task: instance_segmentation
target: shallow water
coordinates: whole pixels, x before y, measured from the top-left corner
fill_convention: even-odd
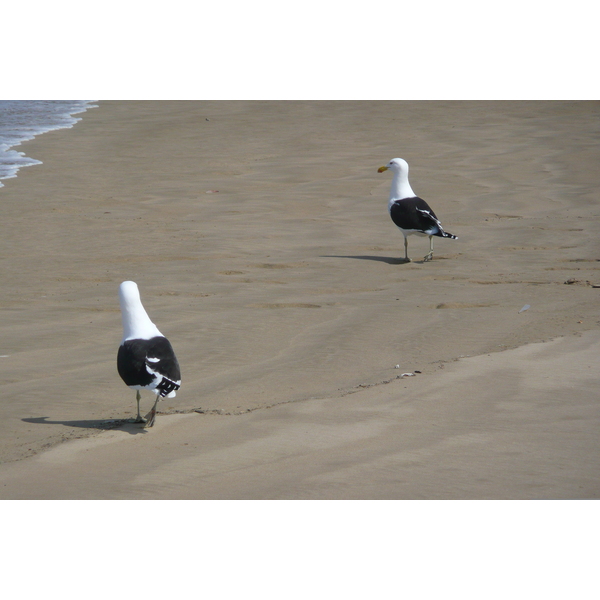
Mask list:
[[[42,163],[38,160],[28,156],[16,149],[20,143],[31,139],[48,131],[72,127],[81,119],[73,116],[95,106],[91,101],[48,101],[42,100],[30,101],[0,100],[0,187],[4,186],[1,180],[16,177],[20,168]]]

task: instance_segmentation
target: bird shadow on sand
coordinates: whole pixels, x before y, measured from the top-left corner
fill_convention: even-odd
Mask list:
[[[132,435],[148,433],[148,430],[144,428],[141,423],[135,423],[128,419],[87,420],[75,420],[71,421],[63,420],[48,420],[50,417],[37,417],[35,418],[26,418],[20,419],[24,422],[36,424],[57,425],[63,425],[69,427],[82,428],[103,431],[117,429],[124,431]]]
[[[401,258],[380,256],[360,255],[323,255],[320,257],[327,258],[346,258],[360,260],[368,260],[380,262],[384,262],[388,264],[395,265],[401,265],[410,264],[410,263]],[[422,262],[420,261],[413,261],[411,262]]]

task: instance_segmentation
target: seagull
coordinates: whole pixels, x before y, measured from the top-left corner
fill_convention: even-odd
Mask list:
[[[171,344],[150,319],[141,302],[138,286],[134,281],[125,281],[119,285],[119,296],[123,327],[123,338],[117,354],[117,368],[119,374],[127,386],[136,390],[137,412],[136,423],[145,423],[145,427],[152,427],[155,421],[157,403],[163,397],[174,398],[181,384],[180,368]],[[140,414],[140,392],[144,388],[156,394],[154,406],[143,419]]]
[[[442,225],[429,205],[422,199],[416,196],[411,187],[408,180],[409,165],[403,158],[394,158],[387,165],[379,167],[378,174],[391,169],[393,175],[388,206],[389,213],[394,223],[401,231],[404,236],[405,255],[404,262],[412,261],[408,256],[408,243],[407,236],[412,234],[425,235],[429,236],[430,244],[430,251],[424,258],[425,263],[433,259],[433,236],[458,239],[455,235],[445,232]]]

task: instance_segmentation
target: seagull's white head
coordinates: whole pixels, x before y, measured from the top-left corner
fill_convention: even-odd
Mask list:
[[[411,187],[408,180],[408,175],[409,167],[407,162],[401,158],[393,158],[386,165],[379,168],[377,172],[381,173],[388,170],[391,170],[393,174],[393,178],[390,193],[390,201],[412,197],[416,196]]]
[[[387,165],[383,166],[378,169],[378,172],[381,173],[389,169],[395,172],[397,172],[407,177],[409,169],[408,163],[402,158],[394,158],[388,162]]]
[[[122,315],[123,331],[123,341],[130,339],[149,339],[156,336],[162,336],[159,330],[150,319],[142,304],[138,287],[136,283],[132,281],[125,281],[119,285],[119,296]]]
[[[125,281],[120,284],[119,289],[119,295],[121,304],[130,302],[137,303],[141,302],[140,296],[139,289],[136,283],[132,281]]]

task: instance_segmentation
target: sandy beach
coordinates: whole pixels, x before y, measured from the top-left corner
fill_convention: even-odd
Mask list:
[[[43,164],[24,169],[0,189],[1,323],[0,499],[588,499],[600,496],[600,395],[600,243],[599,102],[115,102],[101,101],[72,129],[47,133],[19,148]],[[156,425],[151,430],[123,422],[135,415],[135,394],[117,377],[116,355],[122,334],[117,288],[126,279],[137,281],[147,312],[173,345],[182,368],[182,388],[175,398],[161,401]],[[409,239],[410,264],[402,264],[403,239],[386,212],[391,175],[376,170],[396,155],[409,161],[411,185],[459,240],[436,239],[434,261],[423,263],[429,240],[414,236]],[[153,394],[144,394],[143,410],[151,408]]]

